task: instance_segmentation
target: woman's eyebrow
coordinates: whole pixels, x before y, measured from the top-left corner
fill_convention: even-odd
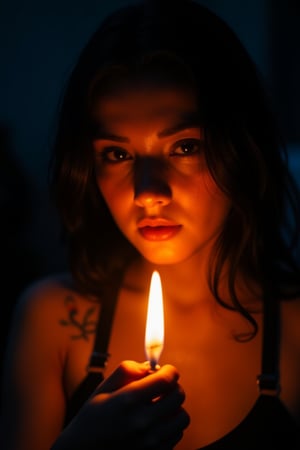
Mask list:
[[[94,139],[97,140],[108,140],[117,142],[122,143],[130,143],[130,139],[127,137],[120,136],[106,132],[102,129],[97,133],[95,134]]]
[[[168,127],[157,133],[158,138],[162,138],[170,136],[188,128],[200,127],[200,119],[198,113],[192,112],[194,113],[187,113],[181,114],[181,117],[178,122],[173,125]],[[106,131],[102,127],[97,130],[95,134],[94,139],[99,140],[107,140],[114,141],[120,143],[130,143],[130,139],[128,137],[116,135],[112,133]]]
[[[172,125],[157,133],[157,137],[161,138],[167,137],[189,128],[199,128],[201,123],[200,120],[199,113],[197,112],[187,112],[189,113],[184,113],[179,115],[178,121]]]
[[[170,127],[169,127],[163,130],[158,133],[157,134],[158,137],[161,138],[167,137],[177,133],[183,130],[190,128],[194,128],[199,127],[199,123],[193,122],[182,122]]]

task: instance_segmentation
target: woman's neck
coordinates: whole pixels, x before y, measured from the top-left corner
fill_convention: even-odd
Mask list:
[[[155,265],[144,259],[137,260],[129,269],[126,275],[126,284],[132,288],[135,289],[148,291],[152,272],[156,269],[159,273],[161,278],[164,297],[166,301],[171,302],[177,307],[183,310],[205,305],[215,303],[215,299],[209,287],[208,276],[208,272],[209,268],[207,259],[195,257],[181,263],[172,265]],[[242,301],[247,306],[255,304],[259,297],[259,289],[252,293],[243,280],[241,276],[238,276],[236,284],[236,291]],[[231,303],[227,285],[227,276],[223,274],[219,282],[219,294],[225,302]]]
[[[161,278],[164,296],[165,297],[176,304],[180,307],[186,307],[193,306],[202,302],[213,301],[213,296],[208,287],[207,272],[207,266],[202,263],[202,261],[189,260],[178,264],[170,265],[156,265],[144,259],[138,259],[129,269],[126,276],[126,284],[130,285],[142,290],[148,289],[152,273],[156,269],[159,273]]]

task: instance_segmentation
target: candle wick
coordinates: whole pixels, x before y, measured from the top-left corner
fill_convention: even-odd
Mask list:
[[[156,369],[157,363],[155,359],[151,359],[150,362],[150,369],[151,371],[155,371]]]

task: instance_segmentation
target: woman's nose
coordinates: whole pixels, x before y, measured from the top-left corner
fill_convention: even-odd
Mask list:
[[[153,158],[143,158],[143,160],[139,161],[136,165],[134,185],[134,201],[137,206],[145,208],[150,208],[156,206],[165,206],[170,203],[172,196],[171,190],[166,178],[166,172],[162,163]]]

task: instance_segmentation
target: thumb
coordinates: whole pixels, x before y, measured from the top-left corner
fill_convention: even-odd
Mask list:
[[[129,360],[125,360],[115,369],[109,377],[99,384],[95,391],[93,395],[96,395],[102,393],[109,393],[121,388],[126,385],[132,382],[143,378],[149,374],[149,363],[140,363],[133,361]]]

